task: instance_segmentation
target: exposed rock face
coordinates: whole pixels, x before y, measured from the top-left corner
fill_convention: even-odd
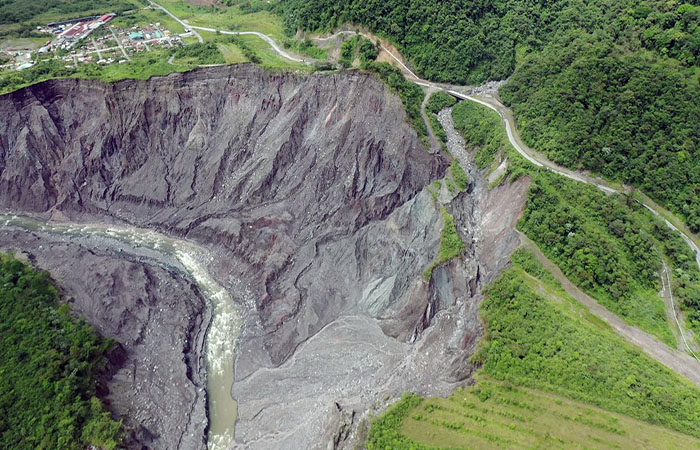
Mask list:
[[[205,371],[198,355],[202,354],[205,332],[209,319],[207,304],[192,282],[180,275],[169,262],[147,257],[144,253],[126,247],[108,250],[104,244],[95,239],[73,238],[68,239],[45,233],[29,233],[21,230],[5,228],[0,234],[0,249],[13,251],[19,256],[25,255],[33,264],[49,271],[74,311],[97,328],[98,332],[119,342],[121,347],[110,356],[111,377],[103,382],[106,388],[103,396],[110,410],[123,421],[127,432],[126,447],[137,448],[143,445],[153,448],[205,449],[206,416]]]
[[[73,80],[43,83],[0,98],[0,207],[14,212],[64,220],[132,224],[195,240],[212,250],[211,272],[244,308],[244,327],[238,345],[233,396],[240,402],[236,438],[238,448],[303,448],[352,447],[363,413],[406,390],[427,394],[447,394],[472,372],[468,359],[481,332],[477,314],[480,272],[498,270],[499,261],[482,268],[479,241],[482,214],[479,192],[462,193],[448,206],[459,222],[459,232],[469,248],[466,257],[438,268],[429,284],[421,273],[438,254],[442,214],[424,186],[443,175],[448,161],[425,151],[406,121],[401,102],[377,80],[359,72],[325,75],[274,74],[246,65],[176,74],[146,82],[128,81],[111,84]],[[88,319],[109,329],[111,309],[86,310]],[[73,288],[88,295],[119,296],[118,290],[102,292],[99,285]],[[189,383],[181,378],[175,385],[163,384],[164,398]],[[135,370],[134,384],[152,382],[145,370]],[[193,305],[196,294],[189,294],[167,300]],[[516,211],[497,234],[509,236]],[[172,446],[162,440],[153,447],[192,448],[183,443]],[[494,255],[509,255],[509,247],[494,246]],[[177,405],[160,413],[189,414]],[[180,333],[173,342],[176,349],[187,348]],[[196,360],[200,353],[189,347],[186,362]],[[92,272],[86,268],[86,279],[73,285],[89,286]],[[188,317],[197,315],[194,306],[180,310]],[[61,265],[44,262],[45,266],[59,272]],[[175,325],[163,318],[160,323],[166,330]],[[488,203],[497,208],[498,191]]]

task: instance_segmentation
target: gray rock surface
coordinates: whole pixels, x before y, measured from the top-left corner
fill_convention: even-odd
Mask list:
[[[377,80],[359,72],[324,75],[269,73],[248,64],[175,74],[146,82],[126,81],[112,84],[75,80],[46,82],[0,98],[0,209],[41,217],[82,222],[111,222],[139,226],[196,241],[211,250],[210,272],[244,308],[243,330],[238,343],[233,396],[239,403],[235,448],[284,449],[353,448],[369,410],[379,410],[404,390],[444,396],[470,376],[469,358],[482,331],[477,314],[482,274],[494,275],[512,250],[511,229],[522,205],[522,185],[486,194],[479,175],[471,170],[472,189],[453,198],[448,206],[468,247],[465,256],[435,269],[431,282],[423,280],[423,271],[438,254],[442,218],[438,207],[424,187],[445,173],[446,158],[426,151],[406,121],[402,103]],[[498,213],[503,195],[512,198],[508,212]],[[173,406],[162,414],[182,414],[183,409]],[[92,270],[88,268],[76,277],[92,278]],[[486,239],[503,239],[506,244],[484,243]],[[481,232],[484,224],[494,227],[495,233]],[[175,325],[164,320],[161,325],[168,330]]]
[[[209,315],[207,305],[195,286],[159,255],[154,259],[126,246],[115,248],[113,242],[106,243],[97,239],[67,238],[46,233],[30,233],[19,229],[5,228],[0,233],[0,250],[10,251],[49,272],[74,312],[96,327],[98,332],[118,342],[119,346],[110,355],[109,373],[102,376],[100,394],[116,417],[123,420],[127,434],[125,445],[129,447],[204,449],[206,440],[206,411],[205,372],[201,358]]]

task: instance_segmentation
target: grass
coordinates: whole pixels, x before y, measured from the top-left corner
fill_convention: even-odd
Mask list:
[[[218,43],[217,45],[219,49],[222,54],[224,59],[227,64],[231,64],[245,62],[248,60],[243,54],[241,50],[235,44],[229,43]]]
[[[429,123],[434,134],[441,143],[441,147],[446,150],[445,144],[447,143],[447,135],[444,129],[438,119],[438,114],[442,109],[451,107],[455,105],[457,101],[454,97],[442,91],[432,93],[426,105],[426,113]]]
[[[469,185],[469,179],[468,177],[457,160],[458,159],[453,159],[450,166],[452,177],[456,186],[458,190],[462,192],[467,190]]]
[[[269,45],[269,44],[258,37],[253,35],[243,35],[238,38],[245,43],[258,55],[261,60],[260,65],[267,68],[274,69],[290,69],[311,70],[310,67],[300,63],[295,63],[283,58],[274,51]]]
[[[526,249],[515,251],[511,260],[514,264],[488,287],[480,310],[486,334],[472,362],[481,366],[475,386],[459,389],[447,399],[433,398],[425,399],[409,394],[372,423],[367,449],[400,448],[423,450],[438,448],[660,448],[700,448],[700,390],[619,337],[610,327],[569,296],[558,283]]]
[[[33,50],[39,48],[51,38],[48,35],[44,37],[20,38],[9,38],[0,40],[0,49],[22,49]]]
[[[445,207],[441,207],[443,219],[443,228],[441,234],[440,249],[438,259],[431,264],[424,272],[424,277],[428,282],[432,277],[432,271],[438,266],[448,261],[461,255],[465,250],[465,245],[462,241],[457,232],[454,219]]]
[[[519,385],[546,390],[652,423],[661,425],[695,436],[700,436],[700,391],[686,380],[647,356],[613,332],[606,323],[590,319],[590,315],[581,313],[581,306],[546,276],[541,278],[542,267],[534,258],[514,258],[514,267],[503,273],[487,290],[481,313],[487,329],[485,339],[473,361],[483,363],[483,374]],[[536,287],[543,285],[549,288],[543,290]]]
[[[206,42],[214,42],[222,56],[221,58],[209,58],[205,61],[195,57],[179,57],[174,59],[174,64],[166,64],[170,54],[159,50],[132,55],[132,62],[101,67],[94,65],[82,65],[76,70],[66,68],[64,63],[58,60],[42,64],[21,73],[14,71],[5,71],[0,74],[0,94],[8,92],[49,79],[75,77],[113,81],[130,78],[144,79],[173,72],[189,70],[202,64],[221,63],[233,64],[247,61],[251,61],[273,70],[287,69],[312,70],[309,66],[289,61],[281,57],[263,40],[255,36],[241,36],[237,43],[231,41],[230,37],[210,32],[200,31]],[[198,7],[179,0],[162,0],[161,4],[175,14],[193,24],[220,29],[236,31],[258,31],[273,37],[281,44],[284,37],[280,18],[264,10],[246,13],[238,6],[226,7],[222,6]],[[159,9],[144,9],[138,0],[128,0],[134,6],[134,10],[126,14],[119,14],[110,24],[128,27],[158,22],[175,34],[185,32],[183,27]],[[247,4],[259,10],[265,2],[254,0]],[[195,37],[183,38],[184,43],[188,45],[199,43]],[[5,32],[12,32],[11,28],[5,27]],[[307,49],[312,53],[315,48]],[[59,18],[51,16],[51,20]]]
[[[169,56],[169,52],[161,49],[155,49],[150,52],[141,52],[131,56],[131,61],[126,63],[103,66],[100,73],[92,77],[89,73],[83,72],[78,72],[75,77],[86,78],[94,77],[107,82],[111,82],[130,78],[135,79],[146,80],[153,76],[161,76],[176,71],[183,71],[188,69],[184,66],[174,66],[167,63]]]
[[[676,343],[665,309],[664,301],[659,295],[660,242],[652,237],[652,229],[657,221],[649,212],[622,196],[616,195],[608,197],[597,189],[536,168],[524,160],[510,145],[498,113],[474,102],[462,102],[454,107],[455,126],[475,150],[475,159],[479,168],[494,168],[507,156],[509,164],[506,173],[498,183],[527,173],[533,179],[524,213],[517,227],[539,245],[550,260],[556,263],[573,282],[611,311],[629,323],[649,332],[671,347],[675,347]]]
[[[159,9],[140,9],[118,15],[108,24],[112,26],[120,26],[127,28],[137,25],[146,25],[152,23],[160,23],[162,26],[171,31],[171,33],[178,34],[184,33],[184,27],[176,21]]]
[[[195,6],[183,0],[161,0],[157,2],[182,20],[192,25],[231,31],[258,31],[271,37],[280,43],[285,38],[282,21],[280,17],[264,10],[250,13],[246,13],[238,6]]]
[[[401,426],[401,433],[413,442],[432,447],[450,447],[487,449],[514,448],[574,448],[583,447],[630,449],[647,448],[670,449],[699,448],[700,440],[661,427],[650,425],[622,415],[608,412],[596,407],[538,390],[519,387],[483,376],[478,378],[477,384],[459,389],[447,399],[439,398],[426,399],[409,411]]]
[[[108,12],[114,12],[108,8],[110,7],[101,6],[95,7],[90,7],[90,2],[85,2],[86,7],[80,10],[69,12],[52,11],[39,14],[33,17],[30,22],[34,23],[47,24],[47,23],[76,18],[97,15],[101,15]],[[134,9],[141,9],[144,5],[138,0],[120,0],[117,2],[109,2],[118,4],[118,8],[131,6]]]

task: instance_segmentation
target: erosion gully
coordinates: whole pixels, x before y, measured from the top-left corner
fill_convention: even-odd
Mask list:
[[[234,352],[241,325],[240,312],[228,293],[207,271],[206,262],[211,260],[211,256],[205,248],[184,240],[173,238],[151,230],[132,227],[101,224],[48,223],[34,219],[12,215],[0,215],[0,222],[6,227],[12,227],[32,232],[38,232],[62,235],[68,237],[96,237],[128,244],[137,247],[144,247],[166,257],[175,258],[182,266],[208,300],[213,311],[212,318],[206,333],[206,348],[205,355],[207,370],[207,385],[209,426],[208,447],[211,450],[227,449],[233,443],[234,427],[237,414],[237,405],[230,394],[234,378]]]

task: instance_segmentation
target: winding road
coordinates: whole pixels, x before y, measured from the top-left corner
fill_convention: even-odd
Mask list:
[[[161,10],[170,17],[181,25],[187,30],[189,29],[192,33],[198,40],[202,44],[203,40],[202,36],[189,25],[162,6],[150,0],[148,1],[152,6]]]
[[[610,312],[568,280],[557,266],[547,259],[535,244],[522,235],[523,244],[530,247],[540,261],[562,284],[565,290],[593,313],[604,320],[622,337],[641,349],[650,356],[700,387],[700,362],[685,337],[682,326],[676,314],[668,268],[663,260],[662,285],[673,309],[673,316],[678,326],[683,343],[690,354],[673,350],[652,336],[637,328],[626,323],[616,315]],[[462,100],[468,100],[485,106],[497,112],[501,118],[510,143],[521,156],[537,167],[546,169],[572,180],[594,186],[607,194],[630,194],[628,187],[617,188],[604,180],[559,166],[540,153],[528,147],[522,140],[517,129],[513,112],[499,101],[495,95],[488,93],[473,95],[469,87],[439,85],[420,78],[395,54],[379,41],[381,48],[401,66],[405,77],[411,82],[434,91],[444,91]],[[635,200],[658,217],[662,218],[668,227],[679,234],[695,253],[696,261],[700,268],[700,250],[690,231],[683,225],[676,226],[671,221],[680,224],[684,223],[668,212],[658,213],[662,208],[646,196],[642,194]],[[185,23],[163,7],[150,0],[151,5],[162,10],[197,36],[201,43],[203,38],[195,30],[214,32],[230,35],[255,35],[266,41],[279,55],[291,61],[309,64],[310,62],[293,56],[284,51],[271,37],[255,31],[235,32],[190,25]],[[358,34],[376,41],[376,37],[354,31],[340,31],[328,37],[315,38],[316,42],[329,40],[342,34]],[[459,90],[468,90],[470,94],[459,92]]]
[[[218,33],[226,35],[253,35],[262,39],[268,43],[277,54],[291,61],[301,63],[310,63],[305,60],[294,56],[286,52],[278,45],[274,39],[262,33],[255,31],[245,31],[237,32],[193,25],[186,23],[162,6],[154,2],[149,0],[150,4],[155,7],[160,9],[187,29],[189,29],[197,38],[199,42],[203,42],[203,38],[196,30]]]
[[[276,52],[283,57],[294,62],[307,63],[307,61],[293,56],[281,49],[275,41],[270,37],[262,33],[254,31],[246,31],[236,32],[216,29],[198,26],[190,25],[189,27],[194,30],[194,29],[202,31],[214,32],[218,32],[225,35],[254,35],[266,41],[272,48]]]

